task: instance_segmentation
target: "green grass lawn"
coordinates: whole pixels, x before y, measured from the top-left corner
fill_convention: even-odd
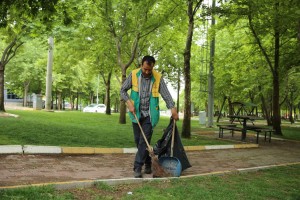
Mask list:
[[[227,174],[220,176],[215,175],[198,177],[160,181],[154,180],[155,181],[136,184],[126,184],[111,186],[102,183],[96,184],[96,186],[89,188],[73,189],[58,191],[51,187],[32,187],[23,189],[5,190],[0,190],[0,199],[4,200],[13,199],[99,199],[139,199],[150,200],[187,199],[196,200],[200,199],[211,200],[237,200],[244,199],[263,200],[268,199],[273,200],[278,199],[293,200],[300,199],[300,165],[290,165],[292,166],[278,167],[253,172],[235,173]]]
[[[128,147],[134,147],[133,135],[131,122],[127,115],[127,124],[119,124],[119,114],[108,115],[100,113],[85,113],[73,111],[57,112],[9,110],[8,113],[17,114],[19,118],[9,117],[0,117],[0,145],[12,145],[16,144],[25,145],[39,145],[62,146],[74,146],[80,147],[84,146],[91,147],[117,147],[121,148]],[[184,146],[201,145],[205,145],[228,144],[233,142],[224,141],[198,135],[193,133],[190,139],[181,138]],[[163,129],[167,127],[169,121],[169,117],[161,117],[159,124],[155,128],[151,144],[153,145],[163,134]],[[296,127],[282,126],[283,134],[283,138],[300,140],[300,127]],[[200,125],[198,120],[191,120],[191,132],[218,131],[217,127],[213,128],[206,128],[202,125]],[[181,131],[182,124],[182,120],[177,122],[178,130]]]
[[[282,126],[282,130],[283,134],[282,136],[275,136],[277,137],[281,137],[285,139],[298,140],[300,141],[300,127],[290,127],[286,125],[284,126]]]
[[[39,145],[62,146],[75,146],[79,147],[83,146],[94,147],[135,147],[131,122],[127,117],[127,124],[119,124],[119,114],[107,115],[99,113],[86,113],[70,111],[62,112],[28,111],[10,110],[9,113],[20,115],[18,118],[10,117],[0,117],[0,122],[1,126],[0,133],[0,145],[12,145],[16,144],[27,145]],[[229,142],[216,139],[210,139],[206,137],[196,135],[192,135],[190,139],[181,138],[184,145],[204,145],[225,144],[229,144]],[[161,117],[159,124],[155,127],[152,141],[152,145],[163,135],[163,129],[167,127],[169,121],[169,117]],[[192,131],[202,131],[207,129],[201,128],[198,122],[193,120],[192,123]],[[179,130],[181,129],[182,120],[177,123]]]

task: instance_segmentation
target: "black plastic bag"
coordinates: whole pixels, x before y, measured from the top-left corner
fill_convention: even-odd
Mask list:
[[[172,117],[168,126],[164,131],[162,138],[157,141],[153,148],[155,154],[160,158],[161,156],[165,156],[170,157],[171,155],[171,140],[173,128],[174,123]],[[190,167],[192,167],[191,166],[187,157],[183,146],[178,132],[177,126],[175,126],[174,139],[173,157],[176,157],[180,162],[182,166],[182,171]]]

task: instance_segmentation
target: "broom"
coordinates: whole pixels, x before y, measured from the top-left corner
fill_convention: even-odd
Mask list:
[[[148,150],[150,155],[152,159],[152,165],[153,173],[153,177],[169,177],[170,175],[159,163],[158,159],[155,155],[153,149],[150,145],[141,126],[137,117],[135,113],[134,114],[135,118],[138,124],[142,134],[147,146],[147,150]]]

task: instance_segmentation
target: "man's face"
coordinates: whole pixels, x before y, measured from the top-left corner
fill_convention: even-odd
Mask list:
[[[153,67],[154,67],[154,66],[153,62],[152,64],[147,63],[149,62],[144,62],[141,68],[142,69],[142,73],[144,77],[149,78],[151,76]]]

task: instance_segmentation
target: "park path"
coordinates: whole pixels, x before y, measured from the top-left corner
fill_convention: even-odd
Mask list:
[[[132,178],[132,163],[134,159],[134,154],[100,154],[96,155],[0,155],[0,187],[44,183],[57,182],[87,180],[112,179],[128,178]],[[182,176],[194,175],[208,173],[224,171],[232,171],[240,169],[265,166],[287,164],[300,162],[300,143],[293,141],[286,141],[272,140],[271,144],[262,140],[258,148],[210,150],[186,152],[192,167],[183,172]],[[144,175],[144,177],[151,177],[151,175]]]

